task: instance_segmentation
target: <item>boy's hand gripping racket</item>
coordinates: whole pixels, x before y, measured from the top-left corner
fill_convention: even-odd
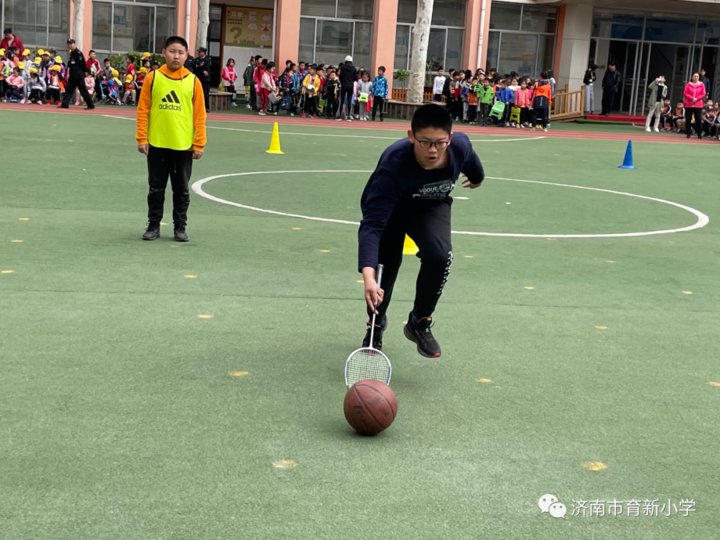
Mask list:
[[[346,361],[345,368],[345,384],[349,388],[359,381],[367,379],[374,379],[389,385],[392,371],[391,363],[386,355],[378,349],[374,348],[374,338],[376,317],[376,313],[373,312],[371,323],[371,330],[369,346],[357,349],[350,354]],[[380,288],[382,279],[383,265],[378,265],[377,280],[378,288]]]

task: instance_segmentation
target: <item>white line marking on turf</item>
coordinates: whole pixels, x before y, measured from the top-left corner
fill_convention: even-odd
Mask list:
[[[264,174],[287,174],[292,171],[261,171],[259,172],[231,173],[203,178],[193,183],[191,187],[194,192],[203,197],[219,203],[268,214],[322,222],[352,225],[358,225],[359,223],[354,221],[326,218],[289,213],[250,206],[220,198],[207,193],[203,189],[204,184],[217,179],[239,176],[246,176]],[[299,172],[328,173],[360,173],[365,174],[371,171],[361,170],[345,170],[341,171],[329,170],[318,170],[316,171],[295,171]]]
[[[679,208],[696,216],[697,220],[694,224],[680,228],[623,233],[565,234],[546,233],[542,234],[510,233],[498,233],[474,231],[452,231],[453,234],[477,236],[531,238],[566,238],[570,239],[589,238],[614,238],[647,236],[685,232],[705,227],[709,222],[709,216],[691,207],[675,202],[653,197],[618,191],[592,187],[524,179],[517,179],[498,177],[486,177],[486,179],[537,184],[599,192],[642,199]],[[295,170],[291,171],[261,171],[234,173],[210,176],[196,181],[191,186],[194,192],[205,198],[219,203],[268,214],[322,222],[352,225],[357,226],[358,222],[353,221],[296,214],[261,208],[247,205],[217,197],[204,191],[203,187],[206,183],[219,179],[231,177],[274,174],[307,173],[359,173],[368,174],[373,171],[361,170],[310,170],[304,171]]]
[[[299,132],[283,131],[282,136],[289,135],[340,138],[354,138],[367,139],[390,140],[396,141],[405,137],[402,136],[383,136],[352,134],[335,134],[317,133]],[[486,142],[515,142],[544,139],[547,137],[541,136],[533,136],[533,137],[494,139],[470,139],[470,141],[479,143]],[[207,125],[206,128],[220,130],[271,135],[273,131],[258,130],[238,128],[214,126]],[[134,118],[121,116],[109,115],[104,114],[103,117],[134,121]]]
[[[492,179],[506,181],[537,184],[593,191],[642,199],[679,208],[696,216],[697,220],[694,224],[681,228],[625,233],[572,234],[533,234],[511,233],[483,233],[467,231],[452,231],[457,234],[485,236],[539,238],[602,238],[635,237],[685,232],[705,227],[709,222],[709,216],[691,207],[678,203],[658,198],[625,192],[592,187],[523,179],[516,179],[500,177],[487,177]]]

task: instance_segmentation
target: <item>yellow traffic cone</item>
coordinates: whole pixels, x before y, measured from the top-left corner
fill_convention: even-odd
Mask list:
[[[273,130],[272,133],[269,147],[266,153],[271,154],[285,154],[281,149],[280,142],[278,122],[274,122]]]
[[[403,255],[415,255],[418,253],[419,249],[413,240],[407,234],[404,240],[403,251]]]

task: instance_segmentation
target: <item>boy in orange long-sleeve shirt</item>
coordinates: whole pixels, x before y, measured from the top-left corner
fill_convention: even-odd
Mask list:
[[[540,80],[536,83],[533,95],[533,113],[532,129],[535,130],[535,126],[540,122],[545,132],[548,132],[548,125],[549,113],[552,102],[552,94],[551,85],[546,72],[542,72]]]
[[[186,230],[189,201],[189,182],[192,171],[192,160],[201,158],[206,144],[206,114],[202,84],[184,65],[188,55],[188,45],[184,38],[172,35],[166,41],[163,53],[166,63],[157,70],[147,74],[138,100],[136,135],[139,152],[147,156],[149,192],[147,197],[148,207],[148,225],[142,240],[156,240],[160,234],[160,222],[163,216],[165,192],[169,176],[173,192],[173,207],[174,239],[179,242],[185,242],[189,240]]]

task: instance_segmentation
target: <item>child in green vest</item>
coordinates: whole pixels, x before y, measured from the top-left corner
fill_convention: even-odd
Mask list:
[[[489,120],[489,114],[493,104],[495,95],[495,90],[490,80],[486,78],[483,82],[482,88],[478,91],[478,97],[480,102],[481,114],[480,122],[484,126]]]

